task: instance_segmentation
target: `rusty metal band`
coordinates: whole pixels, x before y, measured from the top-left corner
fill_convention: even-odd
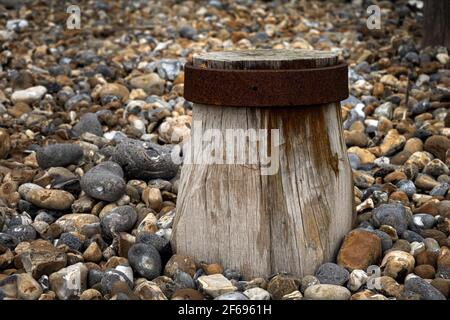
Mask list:
[[[348,97],[348,64],[340,64],[334,66],[310,69],[286,70],[225,70],[195,67],[189,62],[185,67],[184,97],[189,101],[200,104],[226,106],[261,107],[294,106],[324,104],[344,100]]]

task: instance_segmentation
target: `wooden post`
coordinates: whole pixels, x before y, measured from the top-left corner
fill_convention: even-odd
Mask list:
[[[218,262],[227,268],[237,268],[245,278],[268,277],[274,273],[285,272],[300,276],[314,273],[319,264],[333,259],[345,234],[351,229],[354,220],[352,176],[342,136],[340,102],[297,107],[237,107],[194,104],[191,137],[204,134],[209,129],[218,129],[225,137],[227,129],[255,130],[266,129],[271,140],[271,129],[279,129],[281,144],[277,150],[267,150],[279,163],[279,170],[274,174],[262,175],[264,165],[258,155],[258,163],[240,164],[209,164],[185,163],[182,168],[176,218],[174,223],[172,245],[177,253],[190,255],[199,261]],[[299,69],[325,67],[337,64],[338,59],[335,53],[298,50],[258,50],[246,52],[217,52],[194,57],[192,65],[206,68],[235,70],[272,69]],[[239,152],[253,152],[247,144],[242,144]],[[186,157],[192,156],[194,149],[189,147]],[[195,126],[195,121],[201,121],[202,126]]]
[[[450,1],[446,0],[425,0],[424,15],[423,44],[423,46],[439,46],[437,45],[445,46],[450,50]]]

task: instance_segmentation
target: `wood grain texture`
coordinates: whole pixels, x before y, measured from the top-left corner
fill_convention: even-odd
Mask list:
[[[270,129],[279,129],[282,142],[277,153],[268,146],[267,153],[279,160],[279,170],[273,175],[263,175],[264,167],[263,160],[256,152],[257,162],[252,164],[183,164],[176,215],[173,232],[172,245],[176,252],[190,255],[199,261],[220,262],[225,268],[238,268],[245,279],[285,272],[300,276],[314,273],[319,264],[333,259],[345,234],[351,229],[354,220],[352,176],[342,136],[339,102],[320,106],[273,108],[220,107],[194,104],[193,122],[202,121],[201,127],[192,127],[191,136],[212,129],[219,129],[224,137],[229,129],[268,129],[267,140],[272,139]],[[328,66],[337,63],[336,55],[295,52],[285,53],[272,53],[265,55],[274,61],[262,59],[249,60],[247,53],[227,54],[221,59],[219,54],[194,58],[194,64],[212,68],[226,67],[241,68],[282,68],[286,65],[306,65],[310,67]],[[249,151],[249,145],[243,144],[236,151],[235,158]],[[194,149],[189,149],[186,158],[198,156]],[[285,60],[276,55],[289,58]]]

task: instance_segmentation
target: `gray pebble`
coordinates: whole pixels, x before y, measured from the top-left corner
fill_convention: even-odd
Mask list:
[[[402,180],[397,183],[397,188],[401,191],[402,191],[411,198],[416,192],[416,188],[414,184],[411,180]]]
[[[318,269],[315,276],[320,282],[322,284],[343,285],[348,281],[349,277],[349,272],[342,267],[334,263],[323,263]]]
[[[126,184],[123,178],[123,172],[121,168],[117,163],[110,161],[106,161],[99,164],[87,172],[81,179],[81,187],[84,192],[93,198],[106,201],[113,202],[121,198],[126,193]]]
[[[128,178],[133,179],[147,180],[159,178],[164,179],[170,179],[174,177],[178,171],[179,165],[175,164],[172,160],[170,147],[155,144],[131,139],[126,139],[117,145],[112,155],[112,160],[122,166]]]
[[[103,132],[102,127],[98,119],[96,114],[91,113],[87,113],[82,116],[81,117],[79,121],[72,129],[72,134],[76,137],[80,137],[83,133],[88,132],[94,134],[98,136],[102,136]]]
[[[81,147],[76,144],[53,144],[43,148],[37,148],[36,155],[37,161],[39,165],[42,169],[46,169],[52,167],[63,167],[67,166],[71,164],[76,164],[80,161],[83,156],[83,152]]]
[[[153,246],[141,243],[132,245],[128,252],[128,259],[131,266],[135,272],[149,280],[152,280],[160,275],[162,270],[162,265],[160,256],[157,250]]]
[[[36,230],[30,225],[18,225],[10,227],[6,231],[6,233],[12,236],[13,236],[19,240],[19,242],[27,241],[31,241],[36,239]]]
[[[383,204],[373,210],[373,214],[372,216],[375,226],[378,227],[381,225],[387,225],[391,226],[396,229],[397,233],[401,234],[407,230],[408,222],[408,217],[405,208],[400,204]]]
[[[115,283],[118,282],[122,282],[127,284],[130,289],[133,287],[133,284],[123,272],[116,270],[107,270],[103,276],[100,283],[101,283],[101,289],[103,294],[109,294],[113,288]]]
[[[373,232],[379,236],[381,240],[382,250],[384,252],[392,248],[393,244],[393,242],[390,236],[386,233],[380,230],[376,230]]]
[[[104,234],[107,238],[112,238],[115,232],[126,232],[132,229],[137,219],[137,214],[135,209],[128,205],[120,206],[113,209],[104,216],[101,220],[101,224],[102,230]]]
[[[216,300],[249,300],[247,296],[246,297],[243,293],[237,292],[230,292],[221,295],[213,299]]]
[[[422,300],[446,300],[445,296],[438,290],[430,284],[423,279],[419,277],[412,277],[405,282],[405,291],[409,291],[418,294]]]

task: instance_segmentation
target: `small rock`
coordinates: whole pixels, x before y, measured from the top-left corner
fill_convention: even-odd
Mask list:
[[[94,240],[86,249],[83,254],[83,259],[84,257],[85,261],[97,263],[101,261],[102,257],[102,252],[100,248],[96,242]]]
[[[430,284],[424,280],[418,277],[414,277],[409,279],[405,283],[405,290],[410,291],[416,294],[418,294],[421,300],[446,300],[445,296],[438,290]]]
[[[339,251],[337,259],[337,263],[341,266],[351,271],[357,269],[366,270],[371,265],[378,263],[381,257],[382,250],[380,238],[376,234],[362,230],[354,230],[347,234]],[[337,283],[330,283],[333,284],[339,284]],[[320,283],[324,283],[321,280]]]
[[[317,284],[319,285],[314,285],[307,288],[304,294],[304,298],[308,300],[349,300],[351,296],[351,292],[346,288],[341,286],[329,284]]]
[[[355,269],[350,273],[349,280],[347,284],[347,287],[350,291],[355,292],[359,290],[367,281],[369,277],[368,276],[365,271],[359,269]]]
[[[408,224],[408,217],[405,209],[403,205],[399,204],[382,204],[373,211],[373,219],[376,225],[388,225],[394,227],[397,233],[401,234],[406,231]]]
[[[383,259],[381,264],[381,268],[384,268],[383,274],[397,280],[402,280],[405,276],[413,271],[415,263],[414,257],[410,254],[406,252],[397,250],[393,250],[388,252]]]
[[[307,288],[313,285],[320,284],[320,281],[315,276],[309,275],[305,275],[307,276],[304,276],[301,282],[301,286],[300,289],[303,294]]]
[[[101,279],[101,290],[103,294],[111,294],[115,288],[121,288],[121,291],[130,291],[133,286],[133,284],[126,274],[118,270],[111,269],[106,271]]]
[[[31,275],[27,273],[25,273],[18,275],[17,282],[18,299],[19,298],[25,300],[36,300],[40,297],[43,292],[42,288],[40,285]]]
[[[72,133],[75,137],[79,137],[80,136],[84,133],[88,132],[98,136],[102,136],[103,134],[102,126],[101,125],[96,114],[92,113],[87,113],[82,116],[81,117],[79,121],[72,129]]]
[[[11,96],[11,100],[14,104],[20,102],[24,103],[31,104],[39,100],[46,94],[47,90],[44,86],[35,86],[37,87],[32,87],[28,88],[28,89],[15,91]]]
[[[80,300],[102,300],[102,296],[100,292],[97,290],[91,288],[84,291],[80,296]]]
[[[138,296],[140,300],[167,300],[167,298],[161,290],[154,282],[150,281],[144,281],[139,284],[138,284],[134,290],[134,293]]]
[[[178,289],[174,292],[172,296],[172,300],[204,300],[204,296],[199,292],[198,291],[193,289],[188,288],[186,289]]]
[[[82,262],[69,266],[51,274],[49,278],[50,286],[52,291],[54,291],[60,300],[65,300],[72,299],[79,296],[82,292],[86,290],[87,282],[87,278],[88,270]]]
[[[130,83],[133,88],[143,89],[148,95],[161,95],[164,93],[165,81],[161,79],[159,75],[155,73],[151,73],[135,77],[130,80]]]
[[[198,282],[200,290],[211,297],[215,298],[225,293],[234,292],[236,289],[229,280],[220,274],[213,274],[215,275],[202,276],[198,278]]]
[[[178,165],[172,161],[171,148],[150,143],[129,139],[122,142],[116,147],[111,159],[116,162],[124,168],[126,175],[130,178],[145,180],[159,178],[166,179],[170,179],[174,177],[178,170]]]
[[[107,237],[112,238],[115,232],[127,232],[131,230],[135,224],[137,220],[137,214],[135,209],[128,205],[120,206],[113,209],[101,218],[101,223],[102,231]]]
[[[164,275],[165,275],[172,278],[177,270],[180,270],[188,274],[193,278],[196,272],[196,267],[195,263],[191,257],[179,254],[174,254],[167,263],[164,269]]]
[[[414,272],[416,275],[424,279],[434,279],[436,271],[435,270],[433,266],[425,264],[415,267]]]
[[[37,279],[44,275],[48,275],[65,267],[67,262],[66,254],[60,249],[55,247],[47,241],[39,239],[31,242],[26,248],[20,251],[19,255],[24,268],[26,272],[31,273],[34,278]]]
[[[153,246],[141,243],[133,245],[128,252],[128,259],[130,264],[133,268],[135,272],[149,280],[152,280],[160,275],[162,269],[161,260],[160,256],[158,252]]]
[[[429,152],[441,160],[445,162],[446,160],[446,153],[450,148],[450,139],[444,136],[440,136],[436,135],[428,138],[425,142],[424,146],[424,150]]]
[[[423,168],[423,173],[427,174],[431,176],[437,177],[444,174],[447,175],[450,173],[450,171],[446,164],[439,159],[433,159],[425,165],[424,170]]]
[[[77,164],[83,156],[83,150],[79,145],[75,144],[53,144],[43,148],[38,148],[36,152],[36,157],[39,165],[42,169],[46,169],[52,167],[64,167],[71,164]]]
[[[349,272],[345,269],[337,264],[331,263],[323,263],[318,269],[315,275],[318,280],[319,280],[321,284],[327,284],[344,285],[349,279]]]
[[[404,290],[404,286],[398,283],[392,278],[388,276],[381,276],[383,277],[375,278],[374,284],[380,286],[377,289],[384,295],[391,297],[399,298],[402,294]]]
[[[126,192],[126,184],[123,178],[123,172],[121,167],[117,163],[110,161],[105,161],[92,168],[81,178],[80,184],[83,191],[93,198],[110,202],[118,201]]]
[[[62,190],[50,189],[33,189],[28,192],[25,199],[37,207],[41,208],[53,210],[68,210],[71,206],[75,199],[71,193]]]
[[[120,98],[122,102],[126,102],[128,100],[129,96],[129,90],[123,85],[116,83],[107,83],[100,89],[99,94],[100,98],[104,98],[108,96],[113,96],[118,97]]]
[[[267,291],[261,288],[255,287],[256,288],[251,288],[244,291],[243,293],[247,296],[249,300],[270,300],[270,293]]]
[[[268,284],[267,289],[271,296],[275,300],[279,300],[285,295],[297,290],[300,286],[301,282],[300,280],[291,276],[283,275],[277,275],[271,279]]]
[[[162,198],[161,191],[157,188],[147,188],[143,190],[142,195],[142,199],[148,207],[158,212],[159,212],[162,206],[163,199]]]

